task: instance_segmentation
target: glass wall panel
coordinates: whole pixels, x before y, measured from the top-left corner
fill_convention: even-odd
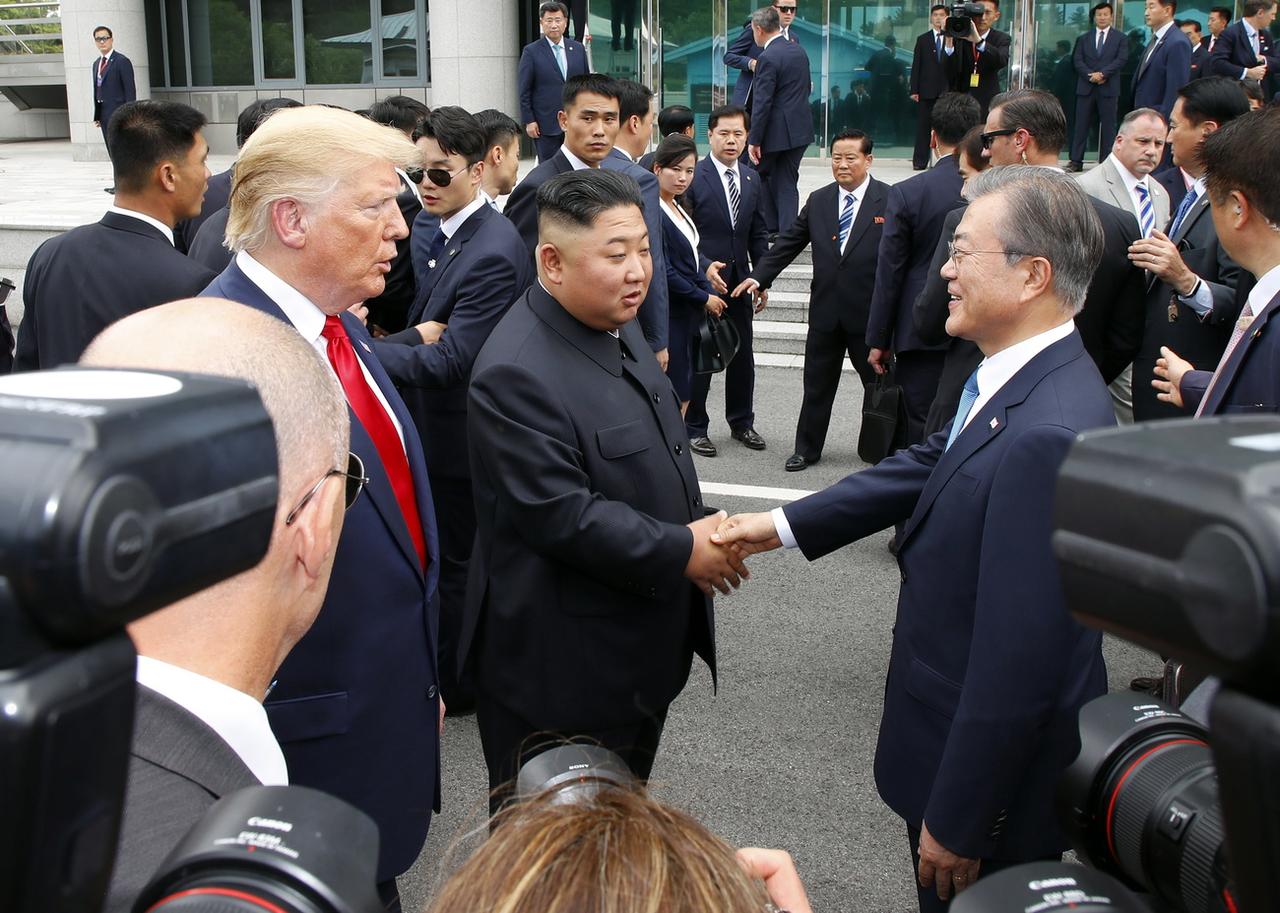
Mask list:
[[[369,0],[302,0],[305,76],[307,85],[364,84],[373,83],[372,30]]]
[[[249,0],[188,0],[188,26],[191,50],[192,86],[252,86],[254,82],[252,43]]]
[[[604,73],[615,77],[636,80],[640,79],[639,54],[645,51],[647,35],[641,16],[641,0],[592,0],[588,4],[588,31],[593,41],[588,46],[593,71]],[[679,31],[679,23],[669,21],[664,7],[663,30],[674,27]],[[678,0],[674,5],[675,19],[679,19],[682,3],[688,0]]]
[[[169,87],[184,87],[188,86],[186,66],[186,40],[184,28],[183,0],[165,0],[165,34],[169,55]]]
[[[661,8],[662,24],[662,106],[681,104],[689,106],[695,113],[695,139],[702,155],[708,151],[706,126],[709,113],[715,106],[713,89],[716,53],[723,57],[722,43],[714,41],[713,4],[703,0],[663,0]]]
[[[261,0],[261,25],[263,45],[263,79],[297,79],[294,39],[292,0]]]
[[[412,78],[418,76],[418,17],[415,7],[415,0],[382,0],[381,6],[382,76],[390,78]]]
[[[150,77],[150,85],[154,88],[163,88],[167,84],[164,64],[164,37],[162,16],[159,0],[144,0],[144,13]]]
[[[1043,2],[1036,0],[1033,12],[1038,24],[1035,54],[1036,66],[1034,86],[1054,94],[1062,104],[1068,125],[1068,143],[1074,134],[1077,77],[1072,56],[1077,38],[1093,29],[1089,11],[1092,4],[1085,2]],[[1091,159],[1096,153],[1098,130],[1096,123],[1088,142],[1086,153]]]

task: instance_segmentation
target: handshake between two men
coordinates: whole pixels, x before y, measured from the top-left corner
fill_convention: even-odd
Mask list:
[[[739,514],[729,517],[726,512],[720,511],[688,525],[694,536],[694,545],[684,574],[708,596],[714,596],[715,591],[728,595],[751,575],[743,559],[750,555],[778,548],[782,545],[770,513]]]

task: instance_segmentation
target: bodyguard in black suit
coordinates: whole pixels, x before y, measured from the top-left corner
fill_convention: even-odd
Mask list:
[[[962,90],[967,90],[979,103],[985,117],[993,99],[1001,90],[1002,72],[1009,66],[1012,36],[993,27],[1000,16],[999,0],[979,0],[986,11],[981,24],[974,23],[970,38],[959,43],[958,84]]]
[[[37,370],[75,361],[94,337],[109,324],[139,310],[197,294],[215,275],[174,248],[172,228],[180,220],[198,214],[209,173],[205,163],[209,147],[201,133],[206,119],[191,107],[174,102],[142,101],[122,106],[108,133],[116,154],[113,164],[117,193],[114,205],[98,223],[77,228],[44,242],[30,258],[24,282],[25,315],[19,329],[14,370]]]
[[[1092,14],[1095,27],[1077,38],[1073,52],[1073,63],[1076,73],[1075,129],[1069,161],[1076,170],[1082,164],[1089,136],[1094,128],[1095,119],[1100,122],[1099,162],[1105,159],[1113,146],[1117,130],[1117,115],[1120,90],[1119,74],[1127,59],[1128,41],[1122,30],[1113,27],[1113,6],[1105,0],[1093,7]]]
[[[752,100],[748,143],[751,161],[756,165],[766,188],[764,217],[771,232],[786,231],[795,219],[799,204],[798,189],[799,166],[814,133],[808,103],[811,80],[809,59],[802,46],[783,37],[777,10],[769,6],[752,14],[753,39],[762,49],[752,84]]]
[[[728,48],[723,58],[725,65],[739,71],[733,90],[732,104],[748,107],[751,99],[751,90],[756,62],[762,49],[755,43],[750,21],[748,21],[738,36]]]
[[[479,194],[486,136],[470,114],[457,107],[435,108],[419,142],[426,170],[423,187],[425,208],[440,220],[429,243],[427,272],[408,315],[409,329],[374,342],[374,351],[401,393],[421,436],[439,525],[441,556],[439,653],[440,687],[448,708],[459,713],[474,703],[474,694],[458,677],[458,643],[464,609],[468,562],[476,530],[466,436],[466,398],[471,366],[489,334],[517,296],[530,285],[529,265],[515,228]]]
[[[928,279],[928,271],[947,213],[959,205],[963,180],[958,170],[957,145],[980,120],[979,105],[970,95],[948,92],[934,108],[930,143],[940,156],[932,169],[889,187],[865,342],[873,368],[880,374],[896,361],[894,379],[902,386],[908,421],[907,443],[916,443],[923,439],[926,419],[937,390],[947,343],[924,343],[915,329],[911,307]]]
[[[1248,102],[1236,81],[1221,77],[1208,77],[1190,82],[1178,91],[1169,135],[1175,163],[1197,179],[1165,229],[1131,246],[1130,260],[1149,273],[1141,348],[1134,362],[1134,419],[1138,421],[1180,417],[1184,413],[1169,403],[1160,401],[1150,383],[1163,346],[1200,368],[1216,365],[1230,338],[1251,281],[1219,243],[1205,187],[1204,167],[1199,148],[1206,130],[1211,131],[1248,112]]]
[[[1280,72],[1280,55],[1274,47],[1268,28],[1275,17],[1276,5],[1275,0],[1245,0],[1241,7],[1241,19],[1225,28],[1219,36],[1208,64],[1208,75],[1222,76],[1239,80],[1247,79],[1264,80],[1268,75]]]
[[[747,114],[740,106],[726,106],[712,111],[707,122],[712,152],[697,165],[691,186],[684,195],[699,233],[703,270],[711,263],[720,263],[717,271],[725,293],[739,285],[761,261],[768,249],[767,234],[761,208],[761,187],[757,174],[741,157],[746,148]],[[726,297],[727,317],[738,328],[741,344],[737,355],[725,370],[725,418],[730,430],[740,436],[754,429],[754,359],[752,347],[753,304],[749,295],[736,298]],[[692,397],[685,418],[689,437],[698,454],[715,456],[715,446],[710,440],[706,401],[713,374],[694,374]],[[724,171],[733,173],[732,187]]]
[[[94,40],[100,55],[91,67],[92,95],[94,102],[93,120],[95,126],[100,127],[109,157],[113,155],[108,132],[111,119],[118,107],[137,99],[134,71],[131,62],[125,55],[113,51],[113,34],[111,29],[105,26],[98,26],[94,31]]]
[[[569,16],[567,8],[557,0],[544,0],[539,7],[539,20],[544,35],[523,48],[518,65],[518,93],[522,119],[526,132],[534,141],[540,164],[548,161],[563,141],[563,127],[557,120],[566,79],[589,72],[585,46],[563,35]]]
[[[794,453],[783,464],[786,471],[799,471],[820,460],[839,383],[842,360],[847,356],[866,387],[874,381],[865,340],[871,292],[875,285],[878,250],[883,228],[888,186],[870,176],[872,139],[860,131],[849,131],[833,138],[831,149],[834,182],[812,193],[791,229],[781,235],[749,277],[733,291],[734,297],[767,287],[807,245],[812,249],[813,269],[803,375],[803,399],[797,425]]]
[[[917,128],[912,159],[915,170],[922,170],[929,166],[931,118],[934,105],[941,96],[955,88],[956,67],[952,64],[956,54],[954,39],[942,33],[950,8],[944,4],[935,4],[930,11],[930,30],[918,36],[913,53],[909,87],[910,96],[917,104]],[[854,128],[860,125],[850,122]]]
[[[556,176],[539,188],[539,282],[517,301],[493,331],[473,367],[468,418],[478,531],[472,562],[463,650],[476,675],[478,723],[492,789],[506,787],[521,763],[549,737],[590,738],[619,753],[642,780],[651,768],[669,705],[685,685],[695,651],[714,669],[714,626],[710,595],[738,584],[741,567],[736,557],[708,543],[718,518],[703,518],[703,505],[677,402],[633,319],[651,276],[638,193],[633,183],[615,172],[591,170]]]
[[[1152,33],[1152,39],[1143,50],[1132,83],[1132,108],[1148,107],[1156,109],[1168,122],[1178,90],[1190,79],[1190,60],[1192,52],[1190,41],[1174,22],[1178,0],[1154,0],[1146,7],[1145,20]]]
[[[1209,47],[1202,37],[1200,24],[1197,20],[1189,19],[1184,19],[1179,22],[1180,28],[1192,43],[1192,55],[1190,63],[1190,79],[1195,79],[1210,75],[1206,70],[1209,54]]]

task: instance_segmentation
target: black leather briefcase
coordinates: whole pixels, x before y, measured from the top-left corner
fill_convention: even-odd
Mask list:
[[[859,457],[867,463],[876,464],[907,444],[907,419],[901,386],[894,382],[892,370],[878,376],[874,384],[865,390],[862,414],[862,422],[857,449]]]
[[[700,323],[697,342],[693,355],[693,369],[696,374],[723,372],[738,352],[740,345],[740,336],[736,326],[730,320],[717,317],[708,312]]]

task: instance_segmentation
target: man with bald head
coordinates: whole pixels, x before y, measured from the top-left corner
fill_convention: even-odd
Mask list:
[[[370,334],[348,309],[382,293],[398,241],[408,232],[396,199],[401,185],[396,169],[421,166],[421,153],[401,131],[322,105],[280,110],[259,127],[240,152],[232,187],[226,241],[236,257],[204,292],[250,305],[293,327],[332,366],[350,406],[352,450],[365,463],[369,491],[350,514],[338,546],[333,579],[318,623],[282,666],[266,709],[289,764],[292,781],[334,794],[369,814],[380,828],[379,889],[389,910],[400,907],[394,879],[414,863],[426,837],[432,811],[439,808],[438,727],[443,713],[436,662],[438,625],[434,599],[440,564],[434,510],[421,441],[409,412],[372,350]]]
[[[80,360],[86,366],[185,371],[248,380],[257,388],[274,427],[280,471],[275,523],[266,556],[252,569],[135,621],[127,627],[138,653],[136,710],[123,821],[106,910],[125,912],[173,845],[218,798],[247,785],[289,783],[287,765],[261,706],[278,667],[315,620],[326,590],[346,506],[360,493],[362,472],[348,452],[348,422],[340,388],[317,354],[281,322],[229,301],[201,299],[162,305],[123,319],[99,335]]]

